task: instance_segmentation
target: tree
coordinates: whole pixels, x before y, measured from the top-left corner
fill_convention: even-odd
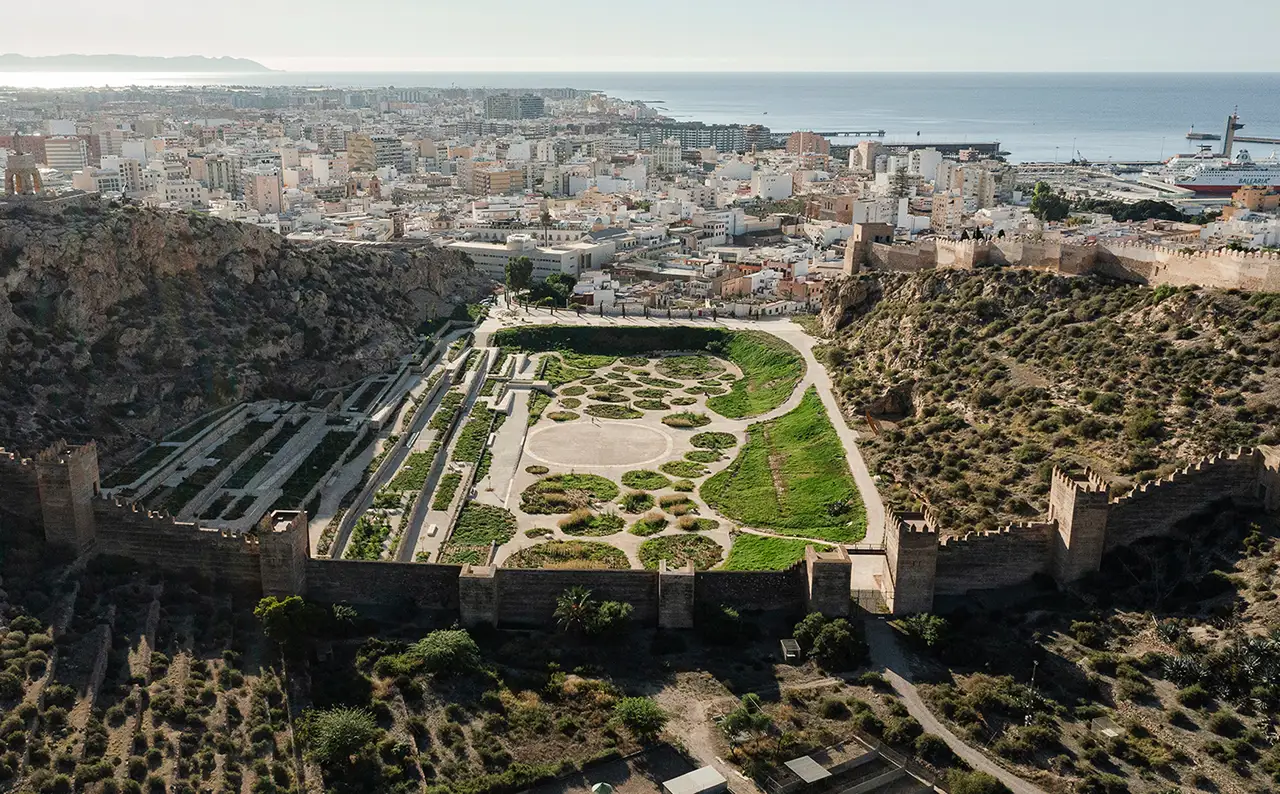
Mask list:
[[[592,597],[591,591],[581,586],[575,586],[564,591],[557,600],[557,605],[554,615],[559,626],[567,632],[578,633],[594,637],[616,637],[623,633],[629,625],[634,608],[630,603],[614,601],[597,602]]]
[[[478,646],[466,631],[461,629],[433,631],[412,646],[412,653],[422,658],[425,667],[428,671],[443,675],[454,673],[468,673],[480,668],[481,658]]]
[[[572,633],[585,633],[591,624],[595,611],[595,605],[591,597],[591,591],[579,585],[567,589],[558,597],[556,608],[553,614],[558,626],[564,631]]]
[[[349,764],[353,758],[363,754],[381,733],[372,714],[365,709],[355,708],[337,708],[309,714],[305,724],[305,732],[311,755],[322,766],[331,767],[341,764]]]
[[[1035,185],[1030,206],[1030,212],[1041,221],[1061,221],[1067,218],[1070,212],[1070,205],[1066,198],[1054,191],[1048,183],[1041,181]]]
[[[647,742],[656,739],[668,720],[668,715],[649,697],[628,697],[618,701],[614,709],[614,715],[638,741]]]
[[[867,647],[864,641],[856,635],[853,628],[846,619],[841,618],[832,621],[823,626],[814,640],[811,655],[824,669],[831,671],[842,671],[851,669],[861,663],[867,655]]]
[[[976,771],[967,772],[962,770],[954,769],[949,771],[948,776],[949,788],[952,794],[1008,794],[1009,789],[996,779],[987,773]]]
[[[772,724],[771,718],[763,710],[760,698],[753,693],[749,693],[740,700],[739,706],[725,716],[721,723],[721,728],[730,739],[741,734],[758,735],[766,733]]]
[[[531,284],[533,267],[532,262],[526,255],[508,260],[505,272],[508,291],[514,293],[518,293],[528,288]]]
[[[295,646],[299,643],[316,635],[323,627],[326,615],[322,608],[306,603],[300,596],[294,595],[281,599],[271,596],[261,599],[253,612],[262,624],[264,633],[270,639],[284,646]]]
[[[549,239],[547,235],[547,230],[553,223],[552,217],[549,211],[544,207],[541,211],[539,221],[543,230],[544,244],[545,245],[549,243]]]
[[[908,617],[896,622],[897,626],[904,631],[913,642],[926,648],[935,648],[944,642],[948,628],[947,619],[928,613],[919,613]]]
[[[793,629],[793,637],[806,654],[810,652],[813,647],[814,641],[827,622],[826,616],[819,612],[815,612],[808,615],[797,623]]]
[[[891,177],[890,192],[890,196],[897,199],[908,197],[910,193],[910,179],[906,166],[900,166]]]

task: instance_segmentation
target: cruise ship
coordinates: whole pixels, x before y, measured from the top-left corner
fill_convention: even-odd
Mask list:
[[[1280,161],[1273,159],[1253,161],[1247,151],[1241,150],[1233,159],[1196,157],[1176,157],[1168,162],[1171,172],[1166,177],[1166,181],[1178,187],[1194,191],[1199,194],[1231,194],[1243,186],[1267,187],[1280,189]]]

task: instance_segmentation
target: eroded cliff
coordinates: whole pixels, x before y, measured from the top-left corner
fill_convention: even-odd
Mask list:
[[[47,216],[11,209],[0,213],[0,444],[30,451],[56,438],[97,438],[107,452],[136,433],[155,438],[204,411],[234,400],[267,396],[300,397],[318,387],[343,383],[381,368],[413,348],[416,328],[425,320],[449,314],[455,304],[475,300],[487,291],[487,281],[461,258],[430,246],[406,247],[295,244],[269,231],[192,214],[140,209],[96,207]]]

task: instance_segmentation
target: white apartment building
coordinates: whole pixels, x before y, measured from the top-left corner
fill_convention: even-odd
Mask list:
[[[54,136],[45,140],[46,163],[49,167],[60,171],[67,175],[71,175],[86,168],[88,164],[88,152],[87,143],[79,137],[63,136]]]
[[[768,173],[754,173],[751,178],[751,189],[754,196],[766,201],[775,201],[789,198],[792,194],[794,182],[792,175],[788,174]]]
[[[175,204],[185,208],[203,207],[209,205],[210,191],[193,178],[173,181],[167,181],[157,186],[156,196],[160,202]]]
[[[683,168],[681,145],[679,139],[668,139],[657,145],[652,147],[652,152],[657,162],[657,166],[660,171],[677,171]]]
[[[963,166],[960,170],[960,178],[962,194],[972,210],[986,208],[995,206],[995,180],[991,171],[975,164]]]
[[[120,156],[123,151],[123,146],[125,138],[125,132],[119,129],[103,130],[98,133],[100,152],[101,156],[105,157],[110,156]]]
[[[446,248],[468,255],[481,273],[497,281],[505,280],[506,265],[510,260],[520,257],[529,257],[533,266],[532,277],[533,281],[542,281],[554,273],[564,273],[577,278],[583,270],[599,267],[612,259],[615,249],[613,242],[594,243],[582,241],[540,248],[534,237],[528,234],[512,234],[502,243],[471,241],[460,241],[448,244]]]
[[[103,170],[117,172],[122,185],[121,190],[126,193],[134,193],[142,191],[143,185],[142,167],[139,161],[119,156],[104,156],[101,160],[101,166]]]
[[[935,191],[943,191],[962,188],[963,182],[960,173],[960,164],[955,161],[943,159],[939,164],[934,175]]]
[[[98,168],[89,168],[85,170],[75,172],[72,176],[72,186],[76,189],[88,192],[96,192],[104,194],[119,194],[125,192],[121,176],[118,171]]]
[[[911,151],[909,158],[908,173],[924,176],[927,180],[935,177],[939,166],[943,160],[943,156],[938,150],[930,148]]]

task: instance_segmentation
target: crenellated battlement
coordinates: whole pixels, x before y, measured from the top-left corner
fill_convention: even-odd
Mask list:
[[[1040,535],[1054,528],[1056,524],[1052,522],[1015,522],[1001,526],[997,530],[977,531],[971,531],[961,535],[950,535],[942,536],[939,542],[940,546],[945,547],[971,543],[978,544],[991,540],[998,540],[1004,538],[1019,538],[1030,535]]]
[[[848,608],[852,563],[845,548],[829,554],[807,551],[805,561],[784,572],[562,571],[459,570],[456,566],[310,559],[307,515],[302,511],[277,511],[263,518],[248,533],[210,527],[99,492],[96,446],[59,443],[30,460],[0,449],[0,486],[5,487],[4,511],[25,510],[50,544],[68,547],[82,555],[106,555],[225,581],[270,595],[301,594],[337,601],[401,606],[406,598],[423,599],[422,608],[450,611],[465,621],[493,621],[515,625],[542,625],[554,609],[555,598],[565,587],[583,583],[634,602],[644,619],[672,627],[689,625],[695,604],[729,603],[743,608],[816,610],[838,615]],[[1046,572],[1065,585],[1099,569],[1103,552],[1151,536],[1171,533],[1183,519],[1202,513],[1224,499],[1260,500],[1269,509],[1280,508],[1280,448],[1243,448],[1203,457],[1167,476],[1112,499],[1108,482],[1093,470],[1073,475],[1059,468],[1052,471],[1047,517],[1006,524],[994,530],[947,536],[938,510],[927,504],[918,512],[887,512],[884,517],[883,567],[876,584],[894,615],[935,609],[935,596],[963,596],[970,591],[1013,586]]]
[[[1232,465],[1246,464],[1251,465],[1260,460],[1260,452],[1254,447],[1240,447],[1234,452],[1220,452],[1204,457],[1165,476],[1137,485],[1129,491],[1112,499],[1112,504],[1121,504],[1157,492],[1160,488],[1177,484],[1204,474],[1211,468],[1225,464]]]
[[[947,535],[934,508],[926,506],[918,513],[888,513],[885,520],[885,596],[894,615],[932,609],[934,596],[958,596],[973,590],[1004,587],[1024,582],[1034,575],[1048,572],[1060,583],[1069,583],[1099,569],[1104,552],[1152,535],[1168,534],[1184,519],[1203,512],[1225,498],[1259,499],[1270,509],[1280,508],[1280,448],[1244,448],[1208,455],[1161,479],[1137,487],[1124,496],[1112,497],[1108,480],[1088,468],[1078,475],[1056,467],[1051,475],[1048,514],[1044,519],[1015,522],[990,530]]]
[[[915,527],[911,531],[924,532],[936,535],[941,524],[941,520],[936,511],[931,505],[925,504],[922,509],[919,515],[923,518],[923,526]],[[898,520],[904,520],[900,516]]]
[[[871,260],[877,268],[895,271],[914,272],[924,269],[968,269],[989,264],[1054,272],[1066,275],[1085,275],[1095,273],[1149,285],[1195,286],[1270,291],[1280,291],[1280,253],[1268,251],[1237,251],[1227,248],[1188,251],[1175,246],[1139,240],[1049,240],[1014,234],[1003,239],[955,240],[936,238],[900,245],[873,244]]]
[[[1053,468],[1051,484],[1056,487],[1087,493],[1108,493],[1109,487],[1105,480],[1095,472],[1086,467],[1082,475],[1076,477],[1056,466]]]
[[[91,458],[96,462],[97,456],[96,441],[90,441],[81,445],[71,445],[64,439],[60,439],[45,449],[38,452],[35,459],[37,463],[67,465],[80,461],[86,461]]]

